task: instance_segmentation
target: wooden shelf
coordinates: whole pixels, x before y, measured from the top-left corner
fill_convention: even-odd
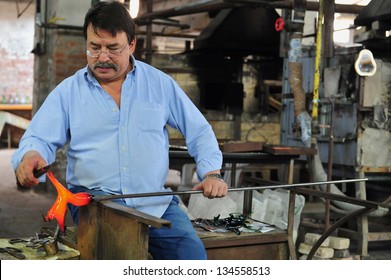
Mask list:
[[[0,104],[0,110],[5,111],[9,111],[26,110],[32,110],[32,104]]]

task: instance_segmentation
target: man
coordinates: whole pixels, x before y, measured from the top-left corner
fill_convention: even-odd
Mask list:
[[[178,129],[185,137],[189,153],[196,159],[198,176],[204,180],[193,189],[203,191],[204,196],[209,198],[222,197],[227,194],[227,184],[219,177],[222,160],[222,155],[211,127],[199,111],[171,77],[133,57],[136,44],[134,23],[127,10],[120,2],[99,2],[89,10],[85,18],[84,33],[86,40],[88,65],[60,83],[49,95],[33,118],[29,127],[20,141],[19,147],[11,159],[19,183],[24,186],[36,186],[40,181],[34,177],[33,171],[54,162],[57,149],[68,143],[67,154],[68,162],[66,176],[69,190],[74,193],[87,192],[96,195],[169,191],[163,187],[168,173],[169,161],[168,154],[169,144],[166,124]],[[149,250],[154,259],[206,259],[205,250],[186,215],[178,206],[178,198],[171,196],[152,197],[116,200],[117,202],[158,217],[171,221],[172,229],[150,229]],[[76,223],[78,222],[78,208],[70,206],[71,213]]]

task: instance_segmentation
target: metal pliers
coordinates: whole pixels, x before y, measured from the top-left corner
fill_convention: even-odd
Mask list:
[[[48,165],[46,166],[36,170],[34,170],[34,177],[37,178],[38,178],[44,174],[49,170],[50,166],[51,165]]]

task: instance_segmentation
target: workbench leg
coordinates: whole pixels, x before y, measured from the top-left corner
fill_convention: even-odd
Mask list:
[[[293,260],[297,260],[296,249],[295,242],[294,244],[293,237],[293,232],[294,218],[295,202],[295,198],[296,194],[295,191],[291,190],[289,192],[289,200],[288,217],[287,236],[288,245],[290,257]]]
[[[368,255],[368,236],[369,232],[368,217],[365,215],[361,215],[357,220],[357,243],[359,251],[361,256],[364,257]],[[366,200],[366,185],[365,181],[363,181],[356,183],[358,184],[358,188],[356,188],[356,198]],[[365,178],[365,173],[360,171],[358,174],[359,179],[360,178]]]
[[[288,173],[288,181],[287,179],[288,184],[293,184],[294,170],[294,159],[290,159]]]

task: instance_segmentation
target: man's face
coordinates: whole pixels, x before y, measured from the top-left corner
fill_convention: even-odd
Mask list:
[[[131,70],[131,66],[129,62],[130,55],[133,54],[135,47],[135,40],[133,40],[129,46],[127,36],[125,32],[120,32],[114,37],[107,30],[98,29],[96,34],[90,24],[87,30],[87,58],[88,64],[98,82],[109,82],[121,79],[125,76],[127,72]]]

